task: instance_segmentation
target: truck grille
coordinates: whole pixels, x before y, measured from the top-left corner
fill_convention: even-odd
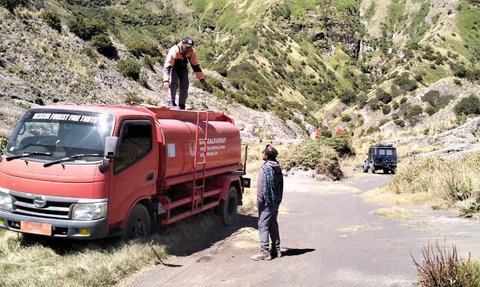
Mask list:
[[[70,212],[72,204],[76,203],[79,199],[75,199],[59,197],[44,196],[42,200],[46,202],[44,206],[40,207],[33,202],[36,200],[38,200],[39,196],[25,193],[11,191],[10,194],[14,199],[14,208],[13,213],[37,217],[44,217],[60,219],[70,219]]]

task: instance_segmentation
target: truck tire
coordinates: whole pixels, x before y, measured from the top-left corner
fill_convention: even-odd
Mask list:
[[[375,171],[375,167],[372,163],[371,168],[371,173],[374,174],[376,170]]]
[[[368,164],[365,162],[364,161],[363,168],[363,172],[366,173],[368,172]]]
[[[147,209],[144,205],[140,204],[136,204],[131,211],[128,218],[124,229],[122,233],[122,239],[127,242],[131,240],[138,239],[144,239],[150,234],[151,230],[151,218],[149,213]]]
[[[221,200],[218,210],[221,218],[223,222],[226,226],[229,226],[235,223],[237,217],[238,199],[238,195],[237,190],[234,186],[230,186],[225,200]]]

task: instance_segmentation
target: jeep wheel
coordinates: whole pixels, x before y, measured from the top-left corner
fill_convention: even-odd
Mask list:
[[[375,167],[372,163],[371,167],[371,171],[373,175],[374,174],[376,170],[375,171]]]
[[[363,172],[366,173],[368,172],[368,165],[369,164],[365,163],[363,165]]]

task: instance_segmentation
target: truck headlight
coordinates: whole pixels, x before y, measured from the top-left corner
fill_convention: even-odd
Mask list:
[[[107,202],[99,202],[95,203],[77,203],[73,208],[72,215],[72,219],[75,220],[94,220],[106,217],[107,213]]]
[[[0,210],[11,211],[9,212],[13,211],[13,202],[12,197],[8,194],[7,194],[0,192]]]

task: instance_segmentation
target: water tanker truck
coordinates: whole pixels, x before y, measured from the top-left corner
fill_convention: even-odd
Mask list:
[[[0,228],[21,233],[73,239],[94,239],[120,235],[126,240],[146,237],[155,226],[170,224],[214,207],[227,226],[235,222],[237,207],[242,204],[243,190],[250,182],[244,177],[244,166],[241,161],[241,144],[239,130],[232,119],[224,114],[208,111],[184,111],[158,107],[101,105],[97,106],[47,106],[28,110],[14,129],[0,162]]]

